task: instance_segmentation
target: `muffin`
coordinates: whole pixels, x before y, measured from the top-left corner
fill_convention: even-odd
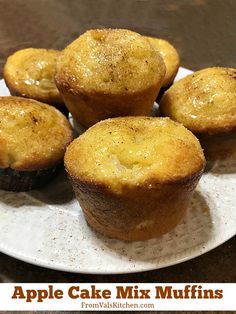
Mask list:
[[[62,161],[66,147],[72,140],[72,129],[66,117],[59,111],[53,107],[33,100],[19,97],[10,96],[8,97],[0,97],[0,185],[0,189],[15,191],[26,191],[40,186],[51,178]]]
[[[190,197],[200,178],[205,164],[204,156],[198,140],[193,134],[180,124],[167,118],[147,117],[120,117],[99,122],[88,130],[68,146],[64,160],[66,170],[70,178],[76,195],[89,225],[99,232],[107,236],[123,240],[144,240],[162,235],[176,226],[182,219],[188,206]]]
[[[159,52],[164,61],[166,68],[166,73],[164,79],[162,83],[162,87],[165,88],[169,87],[172,83],[178,71],[180,63],[180,58],[178,52],[172,44],[166,40],[158,38],[150,37],[146,37],[150,42],[153,47]]]
[[[101,120],[111,117],[134,115],[148,115],[151,110],[162,83],[165,73],[165,65],[163,60],[159,53],[152,47],[148,40],[139,34],[128,30],[120,29],[96,29],[87,31],[62,51],[57,63],[57,69],[55,79],[58,88],[62,95],[66,105],[76,121],[86,127],[90,126]]]
[[[176,121],[180,122],[187,128],[197,135],[200,139],[206,152],[207,159],[212,160],[231,158],[236,159],[236,81],[236,69],[219,67],[213,67],[198,71],[180,80],[170,87],[163,97],[160,104],[160,110],[165,115]]]
[[[225,161],[227,162],[236,161],[236,129],[235,131],[222,133],[212,134],[196,134],[199,139],[203,148],[204,148],[204,153],[208,161],[210,166],[214,164],[215,161]],[[226,163],[229,173],[230,171],[230,164]]]
[[[62,108],[64,107],[63,100],[56,86],[54,81],[56,61],[61,53],[57,50],[47,49],[41,49],[27,48],[16,52],[12,55],[8,57],[7,61],[4,67],[3,75],[6,83],[12,95],[25,97],[33,99]]]

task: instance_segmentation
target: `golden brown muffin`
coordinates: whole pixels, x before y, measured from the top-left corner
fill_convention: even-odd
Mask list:
[[[178,71],[180,63],[180,58],[178,52],[172,44],[166,40],[159,38],[150,37],[146,37],[157,51],[159,52],[163,59],[166,67],[166,72],[162,85],[162,87],[168,87],[173,81]]]
[[[234,130],[236,130],[236,69],[219,67],[213,67],[198,71],[182,79],[174,84],[164,95],[161,101],[160,108],[162,113],[176,121],[180,122],[191,131],[198,135],[207,154],[208,159],[223,159],[227,156],[231,155],[236,157],[236,139]]]
[[[40,101],[50,104],[64,107],[62,98],[54,82],[55,70],[56,62],[60,54],[59,50],[27,48],[16,52],[8,58],[4,68],[3,75],[6,83],[12,95],[21,96],[34,99]]]
[[[72,130],[68,121],[61,112],[51,106],[29,99],[18,97],[8,96],[10,97],[0,97],[0,188],[10,190],[27,190],[35,187],[42,183],[47,179],[55,172],[55,168],[63,159],[66,147],[72,141]]]
[[[66,169],[71,179],[74,190],[85,215],[86,220],[94,229],[107,236],[125,240],[143,240],[159,236],[174,228],[182,219],[188,205],[189,199],[201,176],[205,162],[204,156],[200,145],[195,136],[180,124],[167,118],[141,117],[125,117],[105,120],[98,123],[89,129],[82,135],[71,143],[67,149],[64,160]]]
[[[111,117],[133,115],[148,115],[151,110],[156,97],[161,86],[165,73],[165,67],[164,62],[160,55],[151,45],[148,40],[139,34],[128,30],[120,29],[99,29],[88,31],[82,35],[68,46],[60,55],[57,65],[57,72],[55,78],[57,86],[63,96],[66,105],[77,122],[87,127],[101,120]]]

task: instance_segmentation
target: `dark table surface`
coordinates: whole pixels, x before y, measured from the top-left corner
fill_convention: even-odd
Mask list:
[[[175,45],[181,56],[181,65],[194,70],[210,66],[219,66],[236,67],[236,31],[236,1],[232,0],[134,0],[38,0],[0,0],[0,76],[2,76],[2,68],[7,56],[17,49],[28,47],[62,48],[84,31],[91,28],[102,27],[113,27],[128,28],[144,34],[168,39]],[[133,274],[119,275],[96,275],[74,274],[45,269],[25,263],[0,253],[0,282],[236,282],[236,236],[219,247],[197,258],[181,264],[163,269]]]

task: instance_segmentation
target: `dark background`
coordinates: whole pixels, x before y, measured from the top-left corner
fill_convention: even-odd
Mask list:
[[[7,56],[16,50],[28,47],[62,48],[87,29],[99,27],[113,27],[128,28],[146,35],[152,35],[170,40],[178,50],[181,56],[181,65],[194,70],[210,66],[216,66],[236,67],[236,13],[236,1],[231,0],[133,0],[28,0],[0,0],[0,78],[2,74],[2,68]],[[154,271],[124,275],[92,275],[74,274],[45,269],[19,261],[0,253],[0,282],[157,282],[236,282],[236,236],[234,238],[212,251],[190,261],[174,266]]]

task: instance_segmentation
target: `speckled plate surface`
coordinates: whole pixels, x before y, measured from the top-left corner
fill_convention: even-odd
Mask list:
[[[63,171],[52,181],[43,188],[26,193],[17,193],[0,191],[0,251],[7,254],[30,263],[59,270],[64,270],[72,272],[91,273],[96,274],[125,273],[150,270],[173,265],[200,255],[216,247],[236,234],[236,164],[228,164],[215,164],[210,172],[204,174],[193,197],[191,205],[182,224],[178,226],[171,232],[159,238],[146,241],[128,243],[104,237],[91,230],[85,221],[80,207],[74,196],[70,186]],[[0,95],[10,95],[2,79],[0,85]],[[181,68],[177,78],[183,77],[191,71]]]

